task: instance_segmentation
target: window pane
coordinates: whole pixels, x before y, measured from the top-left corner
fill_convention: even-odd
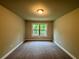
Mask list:
[[[33,29],[39,29],[39,24],[33,24]]]
[[[40,24],[40,29],[42,30],[46,30],[47,28],[47,24]]]
[[[33,30],[33,36],[39,36],[39,30]]]
[[[47,36],[47,24],[40,24],[40,36]]]
[[[47,36],[47,31],[45,30],[40,30],[40,36]]]
[[[32,35],[35,36],[39,36],[39,24],[33,24],[32,27],[33,27],[32,32],[33,32]]]

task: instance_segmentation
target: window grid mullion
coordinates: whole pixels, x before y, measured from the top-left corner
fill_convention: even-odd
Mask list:
[[[40,35],[40,23],[39,25],[39,37]]]

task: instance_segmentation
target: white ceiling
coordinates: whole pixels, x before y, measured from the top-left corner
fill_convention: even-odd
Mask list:
[[[52,20],[56,20],[58,18],[71,11],[77,8],[79,8],[79,4],[78,0],[0,0],[0,4],[1,4],[5,7],[9,9],[15,13],[20,16],[25,20],[31,20],[40,21],[38,20],[43,21],[49,20],[48,21]],[[47,15],[41,16],[34,14],[33,11],[34,8],[38,8],[38,4],[40,7],[41,5],[43,9],[44,8],[47,12]]]

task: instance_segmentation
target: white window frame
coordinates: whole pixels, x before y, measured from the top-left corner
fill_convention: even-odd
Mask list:
[[[46,23],[32,23],[32,37],[47,37],[48,33],[48,24]],[[40,27],[40,24],[46,24],[47,28],[46,27],[46,32],[47,32],[45,36],[39,35],[34,35],[33,32],[33,24],[39,24]]]

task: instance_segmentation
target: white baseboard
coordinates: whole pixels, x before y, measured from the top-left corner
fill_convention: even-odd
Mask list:
[[[20,43],[15,47],[7,53],[1,58],[0,59],[4,59],[11,54],[14,50],[20,46],[23,42]]]
[[[49,41],[53,39],[24,39],[26,40],[33,41],[31,40],[38,41],[42,41],[49,40]]]
[[[73,59],[78,59],[74,56],[69,52],[65,49],[59,44],[55,41],[54,42],[55,44],[66,53]]]

